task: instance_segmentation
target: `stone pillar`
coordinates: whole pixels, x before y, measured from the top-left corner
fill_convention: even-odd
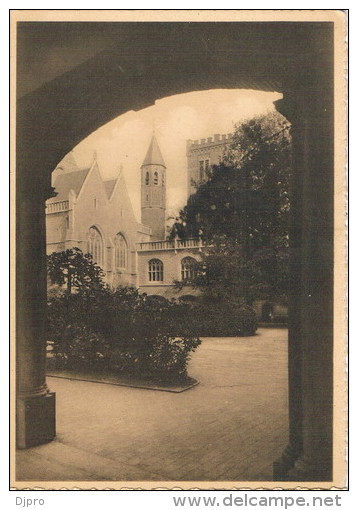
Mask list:
[[[292,206],[291,213],[290,248],[291,252],[290,269],[289,372],[289,415],[290,443],[281,457],[274,465],[274,480],[327,481],[332,480],[333,363],[333,123],[331,90],[313,90],[308,86],[299,90],[292,90],[276,103],[276,107],[292,124],[293,152]]]
[[[25,448],[51,441],[55,436],[55,394],[50,392],[46,384],[46,338],[45,334],[46,320],[46,243],[45,220],[45,200],[51,195],[45,192],[47,184],[45,178],[41,179],[36,173],[19,163],[17,169],[17,202],[16,221],[17,227],[16,250],[16,303],[17,307],[16,320],[16,354],[17,374],[16,439],[18,448]]]

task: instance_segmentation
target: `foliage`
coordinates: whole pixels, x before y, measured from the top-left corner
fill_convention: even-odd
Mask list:
[[[107,370],[138,375],[142,377],[154,377],[164,379],[179,379],[187,376],[187,365],[191,354],[200,343],[193,326],[186,318],[189,306],[164,300],[154,300],[129,287],[123,287],[114,292],[104,288],[95,291],[91,290],[77,294],[68,294],[50,300],[48,310],[49,332],[48,339],[53,342],[53,352],[55,359],[60,365],[72,368],[89,367],[100,370]]]
[[[254,299],[285,295],[287,291],[288,267],[288,247],[289,185],[291,169],[291,141],[288,122],[279,114],[274,113],[256,118],[237,126],[230,146],[223,159],[223,163],[209,170],[206,182],[200,184],[180,213],[172,230],[171,236],[188,237],[200,236],[213,247],[205,254],[196,281],[188,282],[197,286],[212,297],[222,297],[226,294],[227,298],[250,303]]]
[[[79,248],[75,247],[61,252],[55,252],[47,256],[47,269],[50,282],[61,286],[65,285],[68,293],[75,291],[77,292],[90,289],[98,289],[103,288],[104,284],[103,282],[104,274],[103,270],[93,261],[91,254],[84,254]]]
[[[195,322],[197,329],[201,336],[250,336],[254,335],[257,329],[257,319],[256,314],[252,307],[245,305],[241,305],[232,302],[224,301],[214,303],[212,302],[200,301],[192,305],[192,317]]]

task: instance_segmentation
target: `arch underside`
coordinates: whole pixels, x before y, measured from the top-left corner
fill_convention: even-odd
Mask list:
[[[276,24],[243,23],[239,28],[237,23],[202,23],[193,25],[185,23],[149,23],[120,23],[111,30],[111,44],[99,53],[76,66],[71,67],[71,52],[66,50],[67,72],[47,82],[38,83],[38,78],[31,74],[31,60],[36,58],[29,51],[38,32],[22,35],[28,50],[22,50],[28,60],[27,75],[22,78],[37,88],[19,98],[18,113],[18,129],[21,140],[20,153],[33,150],[46,152],[46,171],[51,172],[66,153],[92,132],[119,115],[131,110],[139,110],[154,104],[156,100],[173,95],[188,92],[222,88],[241,88],[281,92],[294,75],[293,69],[297,63],[297,41],[300,36],[288,37],[288,26],[278,29]],[[53,41],[55,31],[61,45],[61,35],[66,40],[66,28],[56,23],[42,23],[42,50],[46,50],[46,40]],[[77,40],[73,35],[73,40],[67,40],[67,47],[76,49]],[[299,33],[308,32],[307,24],[301,22]],[[304,65],[308,55],[300,55],[300,66]],[[29,143],[35,137],[38,145],[32,148]],[[19,29],[20,37],[24,29],[20,23]],[[50,77],[53,64],[48,65]]]
[[[44,363],[44,348],[39,345],[44,323],[38,308],[46,305],[44,201],[50,196],[50,176],[57,163],[77,144],[92,132],[119,115],[131,110],[139,110],[154,104],[156,100],[179,93],[220,88],[243,88],[284,93],[278,109],[293,125],[295,171],[292,203],[291,252],[291,313],[289,338],[290,358],[290,446],[276,468],[276,479],[285,479],[299,457],[303,460],[293,475],[295,479],[330,480],[332,476],[332,401],[333,183],[333,44],[332,23],[109,23],[103,31],[103,24],[81,23],[66,30],[66,23],[18,23],[18,51],[17,160],[17,249],[18,349],[18,367],[28,367],[29,360],[34,360],[37,372],[19,370],[19,383],[23,395],[43,395]],[[20,447],[26,447],[30,444],[25,427],[27,408],[20,403],[18,418]],[[57,66],[50,56],[63,45],[66,40],[66,60]],[[35,73],[37,59],[42,63],[41,73]],[[91,49],[86,52],[86,40]]]

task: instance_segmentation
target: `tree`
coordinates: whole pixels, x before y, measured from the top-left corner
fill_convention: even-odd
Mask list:
[[[198,185],[196,191],[189,199],[187,204],[181,211],[172,231],[172,236],[177,234],[181,237],[201,235],[205,241],[213,246],[203,257],[202,270],[194,283],[212,293],[214,288],[220,295],[223,287],[234,297],[241,298],[247,302],[259,297],[285,296],[288,270],[288,246],[289,188],[291,169],[291,139],[289,131],[290,124],[277,112],[253,119],[236,126],[231,144],[225,154],[221,164],[210,169],[205,182]]]
[[[74,291],[78,292],[82,290],[97,289],[102,289],[104,285],[103,279],[105,274],[101,268],[93,262],[92,256],[89,253],[85,254],[77,247],[59,252],[55,252],[47,256],[47,270],[49,279],[52,284],[56,284],[61,286],[66,285],[67,293],[70,294]]]

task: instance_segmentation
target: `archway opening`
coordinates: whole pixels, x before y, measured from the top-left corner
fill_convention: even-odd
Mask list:
[[[20,40],[18,56],[21,61],[19,83],[30,84],[30,93],[19,94],[17,125],[17,305],[17,362],[18,366],[17,443],[22,448],[50,441],[55,435],[54,395],[47,393],[44,370],[44,321],[46,272],[45,267],[45,235],[44,200],[51,195],[49,175],[60,159],[75,145],[95,129],[122,113],[151,105],[158,98],[192,90],[237,86],[285,92],[279,108],[295,125],[295,164],[293,229],[294,255],[291,260],[294,311],[290,328],[290,445],[280,461],[278,479],[311,480],[332,480],[332,383],[333,195],[333,23],[119,23],[111,24],[110,47],[79,64],[71,50],[64,70],[56,66],[56,60],[44,58],[63,46],[64,34],[68,36],[67,23],[20,23],[18,31],[31,36]],[[27,64],[30,53],[42,65],[42,73],[33,80],[34,67]],[[44,48],[41,55],[33,49],[40,38]],[[40,426],[31,426],[33,413],[40,418]],[[71,23],[71,27],[81,32],[83,24]],[[38,30],[48,33],[38,39]],[[94,35],[91,24],[85,24],[91,31],[90,38]],[[53,44],[53,32],[60,35]],[[302,42],[308,50],[302,53]],[[292,470],[298,458],[302,461]],[[103,23],[95,26],[103,30]]]
[[[99,129],[74,148],[57,166],[53,174],[52,184],[58,195],[48,201],[47,228],[48,250],[56,249],[56,225],[51,224],[51,217],[59,218],[61,214],[70,216],[66,248],[76,246],[85,250],[87,245],[81,237],[89,229],[92,244],[101,236],[101,265],[112,288],[128,284],[146,294],[161,296],[180,301],[181,296],[193,292],[195,299],[188,303],[193,309],[198,306],[198,293],[187,287],[178,293],[175,287],[175,280],[191,280],[197,276],[197,267],[206,243],[199,238],[173,238],[173,222],[192,194],[210,179],[210,169],[220,165],[228,154],[237,152],[234,135],[242,124],[249,127],[254,118],[271,118],[274,114],[274,103],[282,94],[244,90],[211,90],[168,97],[140,112],[129,112]],[[253,337],[239,337],[231,331],[225,334],[205,329],[203,345],[204,357],[201,361],[200,347],[193,357],[195,374],[200,380],[202,388],[233,386],[242,386],[242,377],[251,379],[254,385],[262,384],[256,379],[258,373],[272,382],[270,398],[246,391],[235,401],[232,387],[224,398],[235,403],[227,418],[227,423],[238,420],[238,405],[245,400],[246,412],[258,418],[258,412],[263,406],[272,407],[278,411],[268,427],[267,436],[277,429],[277,451],[284,448],[287,438],[288,419],[287,414],[287,335],[285,329],[261,330]],[[159,182],[166,185],[165,210],[166,233],[162,240],[151,239],[151,226],[143,222],[143,210],[158,188],[159,174],[164,177]],[[204,396],[210,405],[203,411],[203,421],[199,428],[205,427],[210,411],[220,406],[215,389]],[[270,476],[269,469],[264,473],[257,466],[261,461],[259,457],[250,464],[251,476],[263,479]],[[235,375],[239,359],[246,359],[245,375]],[[183,412],[190,426],[190,413],[196,416],[189,404],[184,404]],[[251,342],[252,353],[246,358],[241,351],[246,349],[247,341]],[[169,419],[162,427],[169,432],[174,423]],[[67,210],[58,206],[59,199],[66,198]],[[124,278],[127,265],[132,274],[130,282]],[[168,455],[172,443],[168,441],[162,451]],[[212,356],[212,347],[221,360],[215,368],[216,358]],[[263,359],[260,369],[256,366],[258,352]],[[160,151],[152,146],[153,132]],[[218,454],[225,463],[225,453],[218,448]],[[220,430],[212,430],[211,442]],[[225,475],[234,478],[240,475],[229,472]],[[174,400],[167,405],[173,406],[173,414],[176,405]],[[65,187],[69,197],[61,196]],[[154,208],[157,202],[151,201],[150,208]],[[255,129],[261,126],[260,122],[253,124]],[[273,455],[267,465],[276,460]],[[97,251],[94,262],[99,262]],[[192,442],[200,441],[196,435]],[[123,256],[124,245],[128,252]],[[280,374],[279,381],[272,381]],[[62,389],[56,387],[57,394]]]

